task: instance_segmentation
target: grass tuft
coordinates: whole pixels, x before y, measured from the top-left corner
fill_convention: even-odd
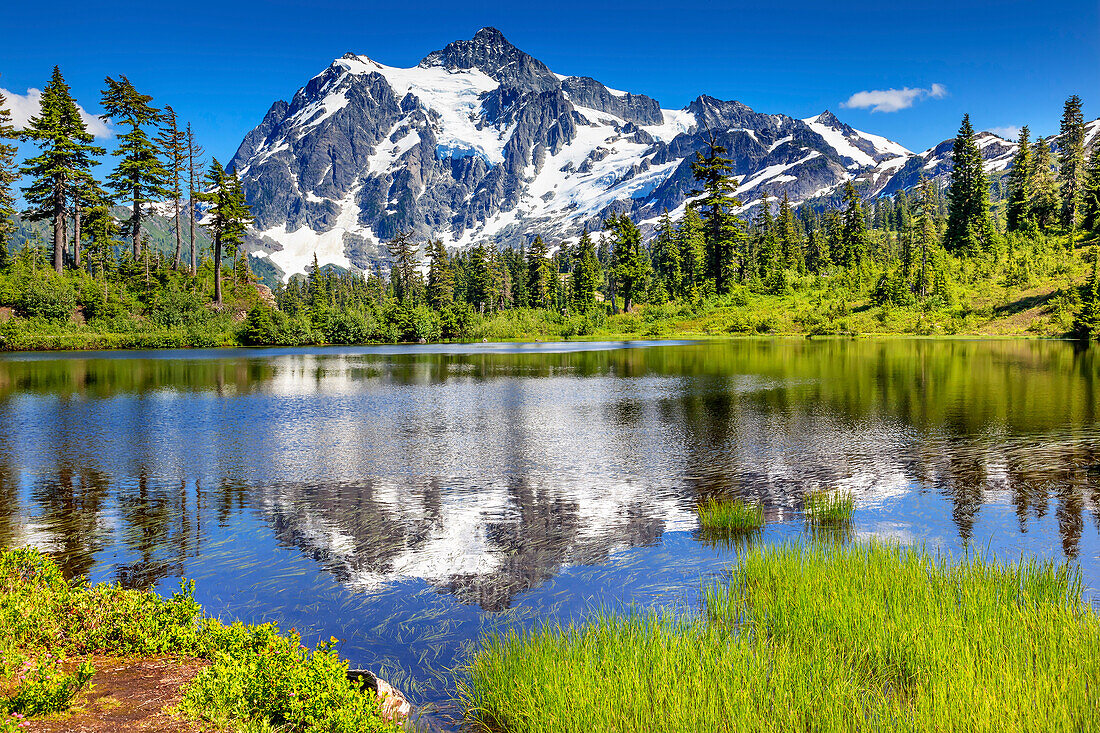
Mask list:
[[[697,512],[701,527],[708,532],[740,533],[757,531],[764,526],[764,515],[762,507],[757,504],[747,503],[740,499],[731,500],[712,498],[698,503]]]
[[[1078,567],[1035,562],[1004,564],[974,556],[952,563],[924,552],[875,543],[849,546],[813,543],[749,547],[741,553],[730,580],[708,586],[701,614],[679,618],[641,613],[619,616],[603,614],[579,625],[549,625],[525,634],[510,633],[486,639],[468,667],[461,695],[476,726],[507,733],[689,731],[903,731],[1096,730],[1100,725],[1100,620],[1081,600],[1081,577]]]
[[[843,525],[851,521],[855,505],[852,493],[842,492],[814,491],[806,495],[804,499],[804,512],[811,524],[821,526],[832,526]]]

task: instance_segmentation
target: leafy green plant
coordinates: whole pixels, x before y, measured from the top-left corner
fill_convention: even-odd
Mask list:
[[[27,659],[20,669],[16,670],[12,680],[13,690],[0,701],[0,714],[31,716],[62,712],[68,708],[73,697],[89,682],[95,669],[89,661],[80,661],[70,673],[64,669],[64,659],[48,652],[40,652],[36,658]]]
[[[275,625],[226,624],[203,616],[201,606],[193,600],[194,582],[185,582],[177,593],[166,599],[150,591],[128,590],[116,585],[66,582],[54,560],[30,548],[0,552],[0,633],[0,672],[17,680],[0,688],[12,690],[0,703],[0,711],[29,716],[64,711],[76,693],[92,678],[93,668],[83,661],[69,671],[62,655],[132,655],[178,654],[203,658],[211,661],[187,689],[180,708],[195,718],[210,721],[222,727],[274,726],[283,731],[306,732],[396,731],[396,726],[383,720],[376,697],[347,680],[347,662],[338,658],[334,639],[313,649],[305,648],[298,633],[282,634]],[[23,721],[9,715],[0,719],[0,732]]]

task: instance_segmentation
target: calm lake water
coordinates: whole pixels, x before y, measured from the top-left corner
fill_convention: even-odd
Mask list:
[[[703,343],[529,344],[0,356],[0,546],[38,545],[54,554],[69,573],[172,593],[182,577],[197,579],[197,597],[213,616],[297,627],[311,641],[336,635],[353,664],[382,669],[418,703],[442,703],[454,692],[451,672],[481,633],[581,615],[598,608],[694,608],[702,582],[729,567],[737,549],[708,543],[698,535],[694,509],[701,496],[742,496],[763,502],[768,520],[763,542],[797,538],[803,531],[802,498],[816,487],[853,491],[857,504],[851,538],[881,537],[961,553],[966,546],[1080,563],[1090,599],[1100,596],[1100,355],[1060,341],[749,341]]]

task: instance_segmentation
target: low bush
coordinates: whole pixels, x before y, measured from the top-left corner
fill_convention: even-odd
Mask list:
[[[312,731],[348,733],[355,731],[396,731],[396,726],[383,720],[374,692],[363,691],[346,678],[347,663],[339,658],[332,641],[311,649],[304,647],[298,633],[282,634],[275,625],[225,624],[205,616],[193,597],[194,583],[186,583],[168,599],[148,591],[124,589],[117,585],[66,581],[54,561],[34,549],[0,552],[0,660],[0,689],[8,692],[0,701],[0,731],[20,721],[11,714],[30,716],[62,711],[94,674],[90,665],[81,661],[69,672],[63,658],[76,655],[186,655],[211,660],[186,690],[180,708],[190,716],[223,727],[257,724],[274,726],[286,733]]]

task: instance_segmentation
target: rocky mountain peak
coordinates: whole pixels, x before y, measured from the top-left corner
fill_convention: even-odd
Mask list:
[[[849,127],[837,118],[830,110],[826,109],[821,114],[817,116],[816,121],[821,124],[836,129],[841,129]]]
[[[491,27],[481,28],[470,40],[454,41],[442,49],[427,55],[418,65],[422,68],[438,66],[454,70],[475,68],[503,84],[538,91],[558,88],[560,84],[557,77],[543,63],[511,44],[499,30]]]

